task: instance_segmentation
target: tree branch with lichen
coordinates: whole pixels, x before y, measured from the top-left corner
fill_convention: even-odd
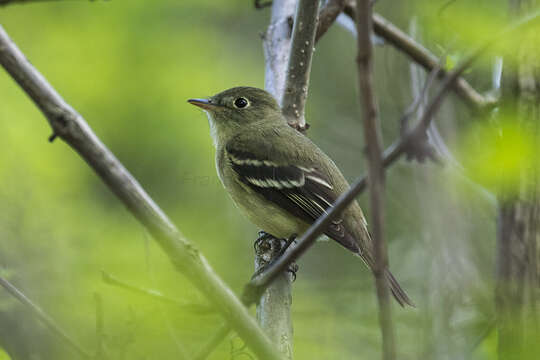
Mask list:
[[[307,98],[312,59],[314,48],[318,21],[319,9],[319,1],[309,0],[299,0],[293,27],[292,40],[286,73],[287,73],[284,92],[281,95],[281,100],[282,111],[290,125],[300,131],[306,131],[306,123],[304,115],[305,109],[305,103]]]

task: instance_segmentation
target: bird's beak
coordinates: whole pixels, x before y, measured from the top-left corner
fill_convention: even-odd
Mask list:
[[[207,99],[191,99],[187,100],[190,104],[194,105],[206,110],[212,110],[218,107],[220,105],[213,104]]]

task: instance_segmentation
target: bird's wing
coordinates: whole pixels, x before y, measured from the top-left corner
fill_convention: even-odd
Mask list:
[[[258,151],[251,151],[237,149],[229,143],[225,148],[227,159],[241,182],[245,184],[269,201],[274,203],[291,214],[301,219],[310,225],[331,207],[339,195],[335,190],[328,178],[314,166],[301,165],[293,160],[285,161],[283,156],[279,156],[279,163],[273,160],[276,156],[275,152],[264,152],[259,147]],[[355,242],[346,231],[341,218],[334,220],[325,233],[354,252],[358,252],[358,247]]]

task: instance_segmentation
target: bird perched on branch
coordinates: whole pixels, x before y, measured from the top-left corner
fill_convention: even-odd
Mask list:
[[[288,238],[294,234],[301,234],[331,207],[340,194],[348,190],[349,185],[333,161],[308,138],[289,126],[278,104],[271,94],[263,90],[250,87],[237,87],[222,92],[207,99],[191,99],[187,101],[205,110],[209,118],[210,130],[216,149],[216,166],[220,180],[238,207],[249,220],[266,232],[278,238]],[[353,201],[349,207],[326,229],[325,234],[358,256],[372,269],[374,264],[372,242],[365,218],[357,202]],[[400,305],[414,305],[390,272],[386,270],[385,277],[393,295]]]

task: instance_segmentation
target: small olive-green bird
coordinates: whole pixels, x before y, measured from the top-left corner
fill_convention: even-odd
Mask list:
[[[333,161],[308,138],[288,125],[276,100],[266,91],[251,87],[234,87],[207,99],[191,99],[187,101],[203,109],[208,115],[210,130],[216,149],[216,165],[219,178],[237,206],[249,220],[266,232],[278,238],[288,238],[295,234],[300,235],[331,207],[338,197],[349,188],[349,184]],[[372,242],[365,218],[358,203],[354,201],[326,230],[325,234],[363,259],[369,268],[373,268]],[[414,305],[390,272],[386,271],[385,275],[392,293],[400,305]]]

